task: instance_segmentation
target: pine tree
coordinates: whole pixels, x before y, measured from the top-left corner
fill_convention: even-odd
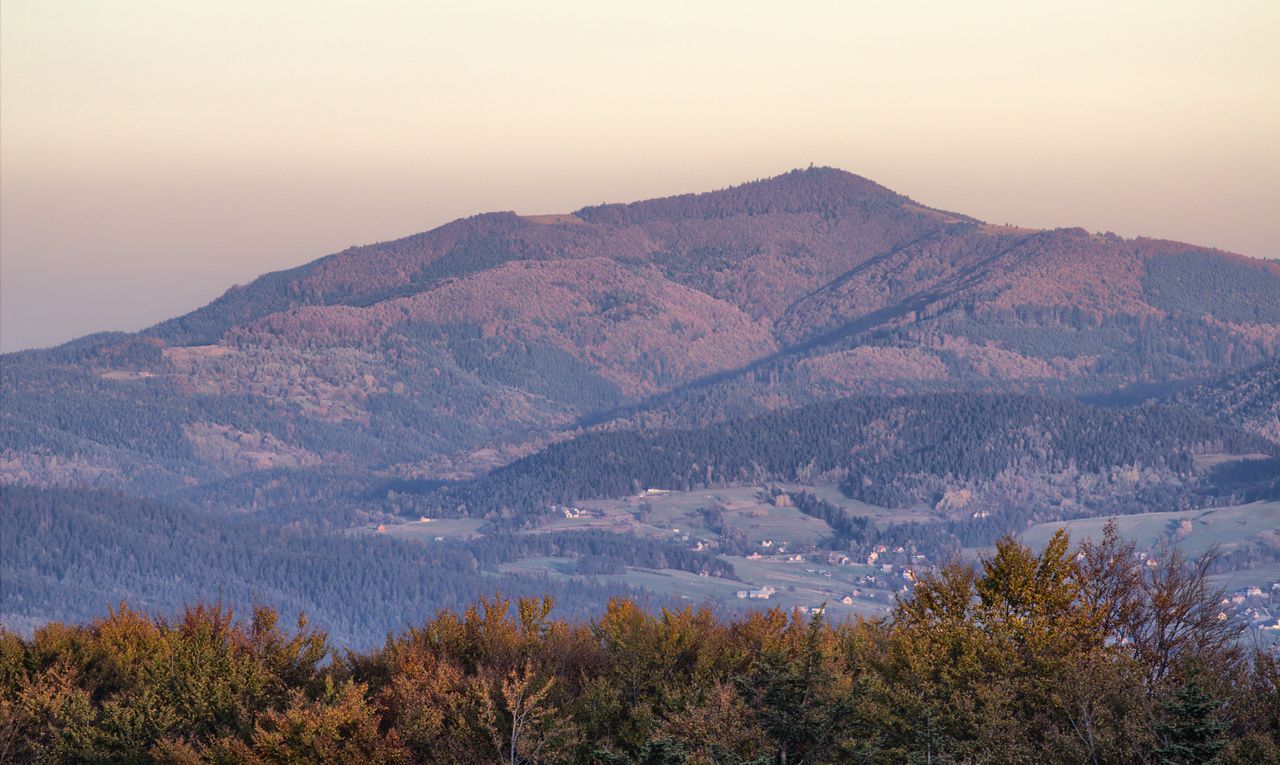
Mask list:
[[[1202,670],[1194,668],[1185,681],[1162,706],[1163,717],[1155,726],[1160,742],[1155,751],[1157,762],[1163,765],[1215,765],[1226,742],[1225,736],[1226,726],[1216,713],[1222,704],[1206,690],[1201,681]]]

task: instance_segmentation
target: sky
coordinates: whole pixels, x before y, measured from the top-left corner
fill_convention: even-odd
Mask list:
[[[397,238],[481,211],[562,212],[590,204],[720,188],[814,163],[856,172],[924,203],[994,222],[1036,227],[1067,226],[1181,240],[1258,257],[1280,257],[1280,8],[1275,0],[1074,2],[860,2],[445,2],[4,0],[0,8],[0,350],[42,347],[101,330],[135,330],[206,304],[232,285],[354,245]]]

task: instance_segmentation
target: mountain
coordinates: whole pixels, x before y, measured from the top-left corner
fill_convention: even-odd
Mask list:
[[[1077,394],[1200,379],[1280,355],[1280,265],[1175,242],[1091,234],[1080,229],[1039,231],[988,225],[967,216],[931,209],[858,176],[829,168],[813,168],[710,193],[589,207],[564,215],[483,214],[403,239],[350,249],[233,289],[204,308],[135,334],[97,334],[53,349],[5,355],[0,430],[0,481],[84,485],[160,495],[283,472],[370,473],[411,480],[473,476],[587,427],[634,425],[680,427],[855,394],[942,391],[984,391]]]
[[[1170,241],[1000,227],[925,206],[858,176],[819,167],[704,194],[589,207],[564,215],[483,214],[393,242],[357,247],[234,288],[207,306],[137,333],[108,333],[0,358],[0,624],[26,631],[50,619],[85,620],[122,600],[165,613],[214,593],[241,611],[261,602],[309,615],[348,645],[370,645],[434,612],[494,592],[555,595],[582,615],[598,614],[612,595],[634,596],[653,606],[698,601],[731,610],[751,604],[737,592],[775,593],[777,605],[882,615],[919,571],[993,544],[999,536],[1123,514],[1147,551],[1174,540],[1224,551],[1215,572],[1242,571],[1268,585],[1280,565],[1280,443],[1276,429],[1280,350],[1280,265]]]

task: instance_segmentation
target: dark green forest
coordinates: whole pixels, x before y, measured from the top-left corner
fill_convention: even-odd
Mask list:
[[[1122,465],[1152,468],[1180,480],[1129,496],[1110,491],[1089,500],[1111,512],[1149,511],[1164,503],[1166,508],[1211,494],[1231,493],[1232,485],[1197,484],[1192,456],[1204,452],[1275,454],[1276,446],[1265,439],[1171,407],[1106,408],[1067,400],[1000,394],[934,394],[902,397],[860,397],[811,405],[695,429],[594,432],[563,442],[467,483],[430,487],[424,501],[438,511],[493,518],[518,525],[531,523],[551,505],[592,497],[620,497],[653,487],[682,490],[735,483],[839,477],[847,495],[886,508],[938,501],[943,483],[984,482],[1013,467],[1026,475],[1070,470],[1098,474]]]
[[[425,545],[370,535],[326,534],[268,523],[252,516],[199,511],[172,504],[128,497],[116,493],[0,486],[0,538],[5,539],[0,565],[0,610],[9,624],[40,623],[50,618],[83,622],[123,599],[148,612],[172,612],[206,597],[243,610],[267,602],[287,614],[310,613],[313,622],[324,625],[340,645],[364,646],[379,641],[389,630],[402,629],[441,608],[461,606],[497,589],[514,595],[546,594],[557,598],[566,617],[596,614],[612,596],[626,595],[658,608],[666,603],[625,588],[594,584],[587,580],[551,581],[535,576],[510,577],[496,572],[497,563],[528,555],[568,554],[733,576],[730,565],[670,543],[600,533],[488,538],[465,544]]]

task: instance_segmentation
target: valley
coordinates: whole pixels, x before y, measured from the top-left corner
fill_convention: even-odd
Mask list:
[[[590,559],[572,556],[532,556],[499,565],[500,573],[631,587],[689,603],[728,611],[765,605],[809,611],[826,607],[830,619],[883,616],[920,576],[951,560],[923,553],[916,545],[871,544],[855,549],[841,545],[831,524],[795,509],[792,496],[811,497],[830,504],[852,519],[860,519],[886,530],[918,524],[946,524],[946,513],[923,507],[896,509],[878,507],[846,497],[835,484],[777,484],[680,491],[652,489],[617,499],[583,501],[554,508],[561,514],[523,533],[540,534],[589,530],[664,540],[697,552],[711,552],[733,567],[734,579],[678,570],[627,565],[623,559]],[[1105,525],[1113,523],[1121,537],[1134,541],[1141,560],[1155,562],[1175,547],[1192,559],[1212,552],[1218,556],[1215,578],[1230,594],[1246,598],[1250,621],[1265,640],[1276,639],[1280,615],[1280,501],[1043,522],[1028,527],[1017,536],[1033,550],[1040,550],[1060,528],[1074,541],[1101,540]],[[443,520],[424,519],[363,529],[370,533],[425,543],[472,539],[483,532],[483,525],[471,519]],[[955,550],[955,556],[974,562],[993,553],[990,547]]]

